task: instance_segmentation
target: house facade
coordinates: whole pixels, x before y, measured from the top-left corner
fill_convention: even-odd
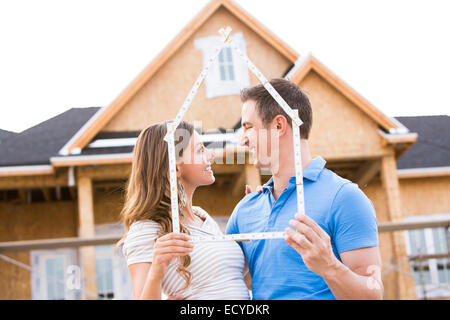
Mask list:
[[[197,15],[108,107],[71,109],[21,133],[0,132],[0,295],[1,299],[131,299],[131,282],[120,248],[115,248],[113,239],[118,239],[126,232],[118,219],[124,197],[124,187],[130,172],[133,147],[139,132],[149,125],[174,118],[178,110],[220,38],[217,31],[226,25],[232,28],[232,38],[267,78],[287,78],[301,87],[310,99],[313,111],[313,126],[309,140],[312,157],[320,155],[327,161],[326,167],[357,184],[374,204],[379,224],[411,221],[450,220],[450,158],[448,149],[450,120],[448,116],[391,118],[379,111],[313,56],[302,57],[231,0],[213,0]],[[248,184],[255,188],[271,177],[255,168],[248,162],[248,150],[237,145],[237,136],[240,126],[241,105],[239,94],[241,88],[258,84],[258,80],[230,48],[224,47],[183,119],[193,123],[202,133],[202,139],[209,148],[214,148],[217,157],[212,167],[217,181],[211,186],[199,188],[194,197],[194,205],[203,206],[223,227],[234,207],[244,195],[244,185]],[[383,268],[382,272],[386,299],[450,298],[450,271],[448,258],[439,258],[416,262],[408,257],[421,253],[434,254],[448,251],[445,227],[379,233]],[[83,241],[94,237],[104,239],[93,245]],[[444,132],[435,133],[437,122]]]

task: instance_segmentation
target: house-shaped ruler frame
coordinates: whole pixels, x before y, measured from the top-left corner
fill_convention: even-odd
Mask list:
[[[259,80],[284,111],[289,115],[292,121],[294,153],[296,181],[297,205],[299,213],[305,214],[303,188],[303,176],[301,159],[300,136],[300,127],[303,123],[298,116],[298,110],[293,110],[278,93],[270,83],[250,60],[239,48],[237,44],[233,42],[230,36],[231,32],[231,27],[226,27],[218,31],[223,37],[223,42],[216,48],[200,74],[173,121],[167,123],[167,133],[163,139],[168,143],[169,167],[170,188],[171,196],[171,210],[174,233],[180,233],[180,228],[176,168],[175,145],[175,131],[187,111],[195,96],[199,87],[206,76],[213,62],[216,60],[219,53],[225,46],[230,45],[231,47],[246,64],[251,71]],[[261,239],[280,239],[285,237],[285,232],[264,232],[260,233],[237,234],[218,236],[191,236],[191,241],[243,241]]]

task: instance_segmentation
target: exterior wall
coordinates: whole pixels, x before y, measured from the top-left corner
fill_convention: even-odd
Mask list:
[[[292,64],[260,37],[222,7],[213,14],[203,26],[190,38],[179,49],[153,76],[143,87],[104,128],[103,131],[131,131],[143,129],[149,125],[174,118],[188,93],[202,69],[202,52],[194,47],[194,39],[199,37],[214,36],[218,35],[217,31],[225,25],[231,26],[234,33],[242,32],[246,42],[248,56],[267,78],[281,77]],[[203,83],[183,120],[190,121],[203,120],[203,129],[231,128],[239,121],[241,114],[241,103],[238,95],[232,95],[207,99]],[[258,80],[251,73],[250,78],[251,85],[259,84]]]
[[[76,221],[77,207],[75,202],[58,202],[23,204],[0,203],[0,238],[0,242],[7,241],[12,241],[71,237],[76,237]],[[0,259],[0,299],[31,299],[31,273],[27,270]],[[12,252],[5,255],[22,263],[27,265],[31,264],[29,252]]]
[[[315,72],[311,70],[299,84],[309,98],[312,106],[313,114],[313,123],[309,139],[312,156],[320,155],[326,158],[336,158],[370,156],[379,156],[382,152],[381,145],[381,139],[378,133],[378,125],[372,120],[355,105],[333,87],[323,78]]]
[[[420,215],[446,213],[450,213],[450,177],[437,177],[433,178],[400,179],[400,187],[403,212],[403,217]]]

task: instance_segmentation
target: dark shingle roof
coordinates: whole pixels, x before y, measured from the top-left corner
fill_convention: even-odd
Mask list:
[[[17,133],[9,131],[0,129],[0,144],[5,143],[5,141],[15,135]]]
[[[400,169],[450,166],[450,116],[443,115],[437,116],[425,116],[403,117],[396,117],[396,119],[406,126],[410,131],[418,134],[418,140],[404,156],[397,161],[397,167]]]
[[[0,166],[10,166],[29,165],[50,164],[50,157],[57,156],[59,151],[72,137],[99,109],[98,107],[92,107],[90,108],[73,108],[41,123],[22,132],[10,136],[5,142],[0,144]]]
[[[100,108],[96,107],[89,108],[73,108],[20,133],[14,133],[0,129],[0,166],[36,165],[38,164],[50,164],[50,157],[58,156],[58,152],[74,135]],[[418,133],[418,140],[406,154],[397,161],[398,169],[450,166],[450,116],[430,116],[396,117],[396,119],[406,126],[410,131]],[[85,148],[81,154],[104,154],[132,152],[133,146],[125,147],[99,148]],[[103,139],[125,137],[136,137],[140,131],[135,132],[115,133],[99,133],[94,139]]]

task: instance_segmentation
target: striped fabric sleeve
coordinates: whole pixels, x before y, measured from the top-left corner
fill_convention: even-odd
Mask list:
[[[139,221],[132,225],[129,230],[125,241],[123,247],[123,253],[126,259],[128,266],[135,263],[152,262],[153,257],[153,253],[154,241],[157,237],[157,233],[161,227],[158,223],[151,221]]]

